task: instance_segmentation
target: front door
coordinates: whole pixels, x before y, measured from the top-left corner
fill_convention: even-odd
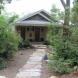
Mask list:
[[[25,27],[21,27],[21,36],[24,41],[25,39]]]
[[[36,27],[35,30],[35,41],[38,42],[40,41],[40,28]]]

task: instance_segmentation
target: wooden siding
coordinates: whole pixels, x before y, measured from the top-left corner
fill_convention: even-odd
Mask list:
[[[29,18],[24,20],[24,21],[27,20],[38,20],[45,21],[49,21],[47,20],[38,14],[36,15],[35,15]]]

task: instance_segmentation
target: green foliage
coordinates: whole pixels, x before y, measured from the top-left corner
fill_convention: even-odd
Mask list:
[[[45,45],[50,45],[50,42],[47,40],[46,40],[42,43]]]
[[[56,23],[57,24],[58,22],[59,24],[61,20],[64,20],[64,12],[60,11],[57,7],[56,9],[56,5],[53,4],[52,6],[51,13],[51,22],[55,24]]]
[[[68,73],[72,71],[74,66],[77,65],[78,65],[78,59],[77,61],[78,57],[78,18],[77,20],[78,16],[78,10],[77,12],[78,9],[77,5],[75,5],[72,11],[73,13],[73,15],[74,13],[76,17],[75,17],[73,22],[73,26],[64,26],[58,27],[59,23],[58,22],[56,27],[56,22],[50,24],[48,27],[50,31],[49,30],[48,38],[51,43],[54,47],[55,48],[55,52],[53,52],[51,56],[49,58],[50,62],[49,63],[50,69],[51,67],[53,71],[58,72],[62,74],[63,73]],[[55,15],[57,15],[56,12]],[[55,19],[57,19],[56,17]]]
[[[72,9],[71,17],[71,21],[74,25],[78,25],[78,4],[75,4],[73,8]]]
[[[2,53],[6,51],[7,50],[11,50],[9,49],[13,50],[12,49],[16,50],[18,45],[17,44],[19,40],[17,36],[16,38],[16,33],[15,35],[14,30],[13,32],[8,23],[3,16],[0,16],[0,30],[1,28],[0,33],[0,45],[1,43],[0,49],[0,53]],[[8,45],[8,46],[7,47],[7,45]],[[4,47],[4,48],[3,49],[3,47]]]
[[[24,44],[24,48],[30,47],[30,42],[27,40],[23,42]]]
[[[54,25],[51,24],[49,26],[48,24],[49,31],[47,37],[47,38],[51,45],[55,45],[55,44],[58,38],[59,39],[60,39],[63,33],[61,28],[59,29],[56,24],[52,24]]]
[[[0,5],[0,9],[4,9],[4,6],[2,5]]]
[[[61,73],[59,74],[69,73],[74,70],[73,69],[72,67],[71,69],[71,63],[66,60],[65,60],[61,58],[57,60],[53,60],[53,59],[49,62],[49,66],[50,70],[57,72]]]
[[[12,0],[0,0],[0,3],[3,4],[6,2],[9,3],[11,3]]]
[[[1,56],[0,59],[0,70],[4,68],[5,68],[7,63],[5,61]]]
[[[53,70],[60,73],[67,73],[72,72],[68,70],[72,70],[72,67],[71,66],[73,66],[78,65],[78,59],[77,61],[78,57],[78,38],[77,33],[78,35],[77,31],[78,33],[78,28],[77,27],[73,27],[69,28],[68,26],[68,28],[71,33],[71,35],[69,36],[63,36],[65,37],[62,36],[63,32],[59,33],[60,30],[58,30],[58,34],[55,30],[55,28],[57,29],[57,27],[54,28],[52,28],[49,33],[50,33],[50,37],[51,41],[50,39],[52,45],[53,45],[55,49],[56,47],[55,52],[55,54],[54,52],[51,58],[50,56],[51,64],[50,65],[52,66],[52,70]],[[69,60],[70,58],[71,65],[70,67],[70,64],[67,63],[70,63],[66,60]],[[63,61],[60,61],[60,60],[62,57]],[[62,66],[64,67],[61,67]]]
[[[20,42],[18,46],[19,48],[20,49],[30,47],[30,43],[27,39],[26,41]]]
[[[4,68],[6,66],[4,58],[5,59],[9,59],[13,58],[14,55],[18,49],[18,44],[21,40],[21,38],[16,35],[14,31],[13,31],[9,25],[8,21],[6,20],[4,16],[0,16],[0,45],[1,43],[0,48],[0,62],[1,60],[0,65],[0,69]]]
[[[73,28],[72,26],[70,30],[73,32],[70,37],[70,41],[73,43],[78,45],[78,27],[77,26],[73,26]]]
[[[16,20],[19,16],[16,14],[15,14],[9,18],[8,21],[10,23],[14,22],[14,20]]]
[[[21,38],[17,36],[16,38],[15,32],[14,34],[11,30],[11,33],[8,33],[7,38],[7,42],[4,44],[8,45],[6,48],[5,52],[3,54],[6,59],[14,58],[13,57],[14,55],[18,49],[18,43],[21,42]]]
[[[11,3],[12,0],[0,0],[0,15],[1,13],[1,12],[4,8],[4,4],[9,3]]]
[[[73,0],[74,2],[74,4],[78,4],[78,0]]]

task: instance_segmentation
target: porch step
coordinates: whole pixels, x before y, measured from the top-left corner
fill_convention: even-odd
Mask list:
[[[42,45],[44,43],[42,42],[29,42],[32,44],[38,45]]]
[[[48,46],[44,45],[34,45],[35,48],[40,49],[44,49]]]

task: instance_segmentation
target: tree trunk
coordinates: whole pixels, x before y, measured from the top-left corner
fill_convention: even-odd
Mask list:
[[[60,0],[64,8],[65,12],[65,16],[63,28],[63,37],[66,36],[68,36],[68,34],[67,30],[65,26],[69,26],[69,20],[70,16],[69,18],[70,14],[70,0],[66,0],[66,4],[64,1],[65,0]]]
[[[64,1],[65,0],[60,0],[64,8],[65,12],[65,13],[64,25],[69,25],[69,21],[70,9],[70,0],[66,0],[66,4]]]
[[[60,0],[63,6],[65,11],[65,15],[63,27],[63,33],[62,37],[63,41],[63,47],[64,45],[63,52],[64,52],[66,45],[65,44],[66,42],[69,38],[69,30],[65,27],[68,26],[69,26],[69,22],[70,10],[70,0],[66,0],[66,4],[64,1],[65,0]],[[66,59],[67,55],[63,58]],[[67,44],[67,46],[68,46],[68,45]]]

